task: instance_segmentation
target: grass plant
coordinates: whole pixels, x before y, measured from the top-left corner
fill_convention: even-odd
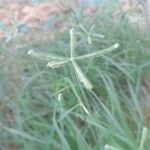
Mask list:
[[[112,5],[108,5],[102,14],[97,12],[91,17],[82,18],[82,14],[76,22],[71,13],[73,28],[62,33],[56,34],[55,40],[50,42],[49,40],[32,41],[26,44],[25,48],[20,49],[16,55],[11,55],[12,59],[6,57],[4,62],[2,61],[0,68],[0,78],[1,82],[0,87],[3,86],[3,90],[0,96],[0,149],[5,150],[7,145],[11,150],[13,145],[16,150],[109,150],[150,150],[149,145],[150,141],[149,134],[148,112],[150,105],[148,79],[144,83],[146,75],[149,76],[150,53],[149,52],[150,43],[149,41],[150,37],[149,33],[146,29],[141,31],[138,27],[130,24],[124,14],[120,15],[116,17],[112,17]],[[8,53],[4,50],[1,59]],[[8,85],[12,85],[12,89],[8,89]],[[21,81],[21,86],[17,85],[19,81]],[[39,59],[28,57],[30,55]],[[10,82],[11,78],[15,83]],[[116,3],[112,0],[111,4]],[[97,35],[103,35],[102,37]]]

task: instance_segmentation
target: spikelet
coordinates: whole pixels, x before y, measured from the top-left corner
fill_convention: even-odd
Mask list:
[[[88,44],[92,44],[91,35],[89,34],[88,33],[87,38]]]
[[[59,93],[58,96],[58,101],[61,102],[62,100],[62,93]]]
[[[119,46],[118,42],[117,44],[116,42],[115,44],[105,49],[91,53],[83,55],[76,57],[75,56],[75,60],[86,59],[84,58],[94,57],[98,57],[106,53],[116,50]]]
[[[74,53],[75,46],[77,41],[76,42],[76,38],[74,28],[72,28],[72,30],[71,28],[69,32],[70,34],[70,47],[71,53],[71,57],[73,57]]]
[[[144,143],[146,139],[148,131],[149,130],[145,127],[143,127],[142,136],[141,138],[139,150],[143,150],[144,148]]]
[[[54,68],[58,68],[62,66],[64,64],[68,62],[67,60],[65,61],[52,61],[47,64],[48,67]]]
[[[27,54],[33,56],[33,57],[38,58],[45,60],[63,60],[66,58],[62,57],[55,55],[49,54],[45,54],[38,52],[33,51],[35,50],[29,50]]]
[[[99,34],[93,33],[92,36],[95,37],[99,38],[103,38],[106,37],[102,34]]]
[[[90,56],[91,57],[95,57],[93,56],[97,57],[101,56],[101,55],[115,50],[120,46],[118,45],[120,44],[116,43],[115,44],[107,48],[93,53],[89,54]],[[88,55],[88,54],[87,53],[87,55]]]
[[[104,148],[104,150],[120,150],[116,148],[107,144],[106,144]]]
[[[73,59],[72,61],[71,61],[75,69],[75,71],[79,80],[84,86],[86,88],[89,90],[91,90],[93,87],[91,83],[90,82],[86,77],[77,64]]]

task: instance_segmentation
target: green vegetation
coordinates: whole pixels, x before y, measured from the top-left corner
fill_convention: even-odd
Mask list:
[[[70,41],[69,30],[62,33],[56,33],[55,41],[42,40],[25,43],[25,48],[20,48],[16,55],[15,52],[11,55],[14,60],[8,60],[5,49],[2,50],[1,58],[4,62],[0,66],[1,71],[0,74],[1,86],[5,86],[0,94],[1,99],[0,104],[0,148],[4,149],[5,145],[15,145],[16,149],[27,150],[150,150],[149,145],[150,141],[148,128],[149,128],[147,113],[150,108],[149,87],[145,86],[145,77],[150,75],[150,54],[149,50],[150,44],[150,35],[146,29],[141,30],[135,25],[131,25],[125,16],[112,17],[112,11],[109,7],[110,12],[106,9],[103,14],[97,13],[90,17],[80,18],[76,20],[71,16],[72,21],[76,36],[70,49]],[[119,43],[119,47],[115,45],[116,50],[111,52],[104,53],[101,50],[111,46],[115,43]],[[71,58],[73,52],[76,62],[80,65],[80,69],[75,62],[68,63],[70,55],[70,50],[72,49]],[[41,60],[29,56],[27,53],[31,49],[35,50],[28,53],[41,59]],[[87,87],[86,80],[90,80],[90,86]],[[98,57],[89,57],[91,53]],[[47,63],[52,68],[46,67]],[[21,42],[17,39],[16,43]],[[15,81],[11,83],[10,79]],[[49,61],[51,58],[52,62]]]

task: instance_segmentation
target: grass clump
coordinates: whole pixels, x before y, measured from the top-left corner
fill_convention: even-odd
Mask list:
[[[21,149],[28,150],[32,149],[39,150],[71,150],[103,150],[107,149],[114,150],[130,150],[141,149],[149,150],[149,134],[147,120],[145,120],[145,110],[149,105],[149,97],[148,90],[143,83],[143,78],[149,71],[149,61],[150,55],[148,50],[149,44],[148,40],[150,36],[145,32],[141,32],[132,26],[128,21],[118,17],[115,21],[107,11],[107,14],[96,14],[91,18],[86,18],[75,24],[73,29],[70,30],[70,37],[68,31],[64,32],[57,37],[55,41],[51,42],[44,41],[40,43],[28,44],[26,49],[31,49],[28,54],[43,61],[36,60],[29,57],[25,57],[25,50],[23,49],[23,54],[17,56],[21,59],[25,60],[24,65],[28,70],[24,76],[24,83],[21,88],[16,88],[16,94],[13,98],[7,97],[9,108],[13,108],[14,122],[8,123],[4,121],[4,117],[0,115],[1,126],[0,127],[2,146],[6,143],[15,144]],[[93,26],[93,21],[89,21],[94,17],[97,18]],[[102,37],[95,35],[104,35]],[[68,40],[71,39],[69,45]]]

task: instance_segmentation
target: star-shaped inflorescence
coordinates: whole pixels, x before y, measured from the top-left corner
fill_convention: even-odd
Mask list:
[[[32,51],[34,50],[29,50],[28,53],[30,55],[37,58],[43,59],[47,61],[49,61],[48,62],[47,66],[52,68],[56,68],[60,67],[65,64],[70,62],[73,66],[79,80],[83,85],[86,89],[91,90],[93,87],[92,83],[89,81],[79,66],[76,61],[92,57],[98,57],[104,54],[105,53],[110,52],[118,48],[119,46],[119,44],[117,43],[105,49],[101,50],[91,53],[83,55],[78,56],[74,56],[75,47],[77,43],[75,32],[74,28],[73,28],[69,31],[70,35],[70,57],[64,57],[51,54],[45,54],[37,52]]]
[[[92,44],[92,40],[91,39],[95,37],[96,38],[104,38],[104,35],[95,33],[93,33],[94,27],[95,29],[95,24],[92,25],[89,31],[86,29],[85,28],[82,24],[79,24],[79,27],[83,32],[84,33],[86,34],[88,44]]]

